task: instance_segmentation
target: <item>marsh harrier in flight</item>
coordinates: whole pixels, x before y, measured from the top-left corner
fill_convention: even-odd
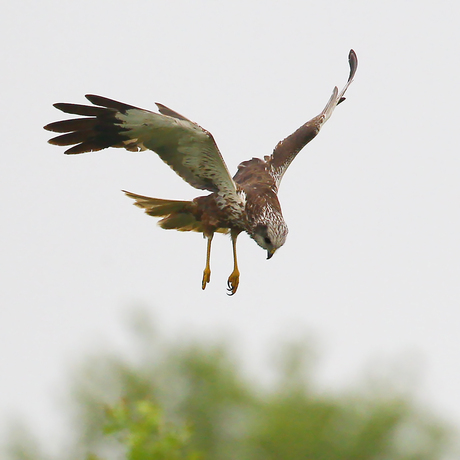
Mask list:
[[[165,229],[201,232],[207,239],[206,263],[202,280],[203,290],[210,281],[210,259],[211,243],[215,232],[230,233],[233,247],[234,268],[228,279],[228,290],[231,295],[237,291],[240,275],[237,264],[236,241],[239,234],[244,231],[260,246],[267,251],[268,260],[285,242],[288,232],[277,195],[281,180],[286,170],[300,150],[317,135],[336,107],[345,99],[344,95],[354,76],[357,68],[357,56],[352,49],[348,56],[350,71],[347,83],[341,91],[336,87],[322,112],[303,125],[288,137],[277,144],[272,154],[261,159],[255,158],[242,162],[233,178],[230,174],[212,135],[194,122],[161,104],[157,103],[159,114],[96,95],[86,95],[87,99],[94,105],[90,106],[67,103],[55,103],[55,107],[63,112],[84,117],[50,123],[44,129],[62,134],[51,139],[49,143],[60,146],[72,146],[64,153],[77,154],[101,150],[110,147],[119,147],[131,151],[152,150],[181,177],[196,189],[209,190],[210,194],[187,201],[161,199],[144,196],[125,191],[126,195],[135,200],[135,205],[144,209],[147,214],[161,218],[159,225]]]

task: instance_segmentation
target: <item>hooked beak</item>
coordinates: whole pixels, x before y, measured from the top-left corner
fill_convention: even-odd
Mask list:
[[[271,251],[269,250],[267,250],[267,260],[271,258],[274,254],[276,251],[276,249],[272,249]]]

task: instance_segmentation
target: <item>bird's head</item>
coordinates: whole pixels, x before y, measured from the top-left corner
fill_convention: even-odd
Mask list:
[[[288,232],[287,226],[281,215],[281,218],[268,220],[266,222],[258,224],[255,228],[251,236],[257,243],[261,247],[267,251],[267,259],[270,259],[279,247],[280,248],[285,242]]]

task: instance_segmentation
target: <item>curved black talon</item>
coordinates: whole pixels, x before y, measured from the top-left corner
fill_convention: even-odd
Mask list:
[[[231,283],[229,282],[231,281],[227,281],[227,291],[230,291],[228,292],[227,293],[228,296],[233,296],[236,292],[233,287]]]

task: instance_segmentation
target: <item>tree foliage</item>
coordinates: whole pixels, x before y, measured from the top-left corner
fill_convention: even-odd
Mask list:
[[[161,410],[158,406],[147,400],[131,402],[123,400],[106,410],[107,422],[103,430],[106,435],[114,435],[125,449],[124,454],[127,460],[199,460],[200,456],[196,453],[187,452],[187,446],[191,431],[185,428],[166,424]],[[100,460],[95,454],[88,454],[88,460]]]
[[[296,346],[286,353],[275,383],[268,387],[256,377],[249,377],[232,357],[228,347],[223,345],[200,345],[195,342],[177,345],[156,341],[153,330],[137,330],[138,350],[128,359],[118,354],[93,356],[75,371],[73,376],[72,403],[74,442],[59,455],[59,459],[191,460],[430,460],[441,459],[448,448],[449,430],[432,416],[422,411],[406,393],[396,391],[389,382],[381,382],[379,388],[365,388],[362,384],[353,392],[347,391],[332,395],[314,388],[311,368],[308,364],[308,351]],[[13,460],[35,460],[53,458],[27,448],[28,443],[16,442],[9,456]]]

